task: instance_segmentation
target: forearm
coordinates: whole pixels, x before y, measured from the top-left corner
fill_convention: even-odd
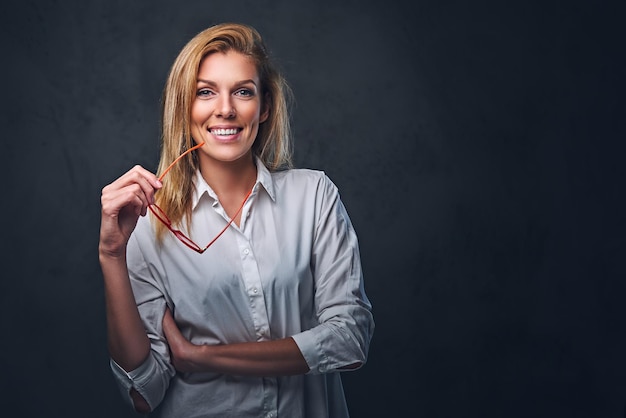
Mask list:
[[[267,376],[298,375],[306,373],[309,369],[306,362],[294,340],[289,338],[279,340],[236,344],[212,346],[200,346],[205,353],[202,357],[206,362],[209,369],[217,372],[238,375]]]
[[[104,284],[109,352],[114,361],[127,371],[133,370],[143,363],[149,354],[150,344],[138,311],[130,283],[125,257],[114,257],[104,254],[100,254],[100,262],[104,280]]]
[[[176,367],[185,371],[208,371],[232,375],[253,376],[278,376],[304,374],[310,371],[307,364],[294,340],[289,338],[279,340],[221,345],[192,345],[179,356]]]

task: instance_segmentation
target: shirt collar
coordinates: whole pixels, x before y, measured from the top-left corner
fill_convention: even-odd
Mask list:
[[[257,179],[253,189],[253,195],[258,193],[259,184],[264,188],[271,199],[275,202],[275,192],[271,174],[259,157],[255,157],[255,159],[257,170]],[[195,209],[205,194],[212,198],[215,205],[217,202],[217,195],[213,190],[206,182],[202,176],[200,171],[198,168],[194,180],[194,188],[192,200],[192,211]]]
[[[272,201],[276,201],[274,186],[272,176],[270,172],[266,167],[260,158],[256,157],[257,175],[257,182],[255,185],[255,189],[257,188],[257,184],[261,184],[268,194]]]

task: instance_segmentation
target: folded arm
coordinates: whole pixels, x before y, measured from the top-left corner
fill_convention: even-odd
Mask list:
[[[286,338],[272,341],[250,342],[222,345],[197,345],[190,342],[181,334],[169,310],[167,310],[163,320],[163,330],[169,345],[172,362],[176,369],[182,372],[211,372],[235,375],[258,376],[275,376],[305,374],[310,370],[298,347],[292,338]]]

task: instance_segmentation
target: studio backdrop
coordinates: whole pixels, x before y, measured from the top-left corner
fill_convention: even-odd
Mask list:
[[[623,417],[626,400],[626,282],[624,263],[624,88],[624,24],[617,2],[596,4],[584,2],[340,1],[7,1],[0,5],[0,42],[3,57],[1,114],[2,198],[0,309],[0,415],[15,417],[136,417],[122,401],[109,370],[102,280],[97,252],[102,188],[137,163],[155,171],[159,153],[160,97],[169,68],[181,47],[195,34],[212,24],[234,20],[258,28],[295,94],[292,117],[296,166],[323,170],[338,186],[359,238],[366,290],[372,302],[376,327],[368,362],[362,369],[342,374],[350,410],[353,417]]]

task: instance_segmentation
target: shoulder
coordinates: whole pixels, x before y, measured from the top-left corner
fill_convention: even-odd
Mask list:
[[[307,189],[323,187],[324,188],[337,188],[324,171],[311,169],[290,169],[288,170],[272,172],[272,179],[276,187],[280,189],[295,187],[302,189]]]
[[[320,212],[323,207],[340,199],[338,188],[324,171],[309,169],[291,169],[272,173],[272,179],[277,201],[285,203],[293,210],[294,206],[314,208],[316,212]]]

